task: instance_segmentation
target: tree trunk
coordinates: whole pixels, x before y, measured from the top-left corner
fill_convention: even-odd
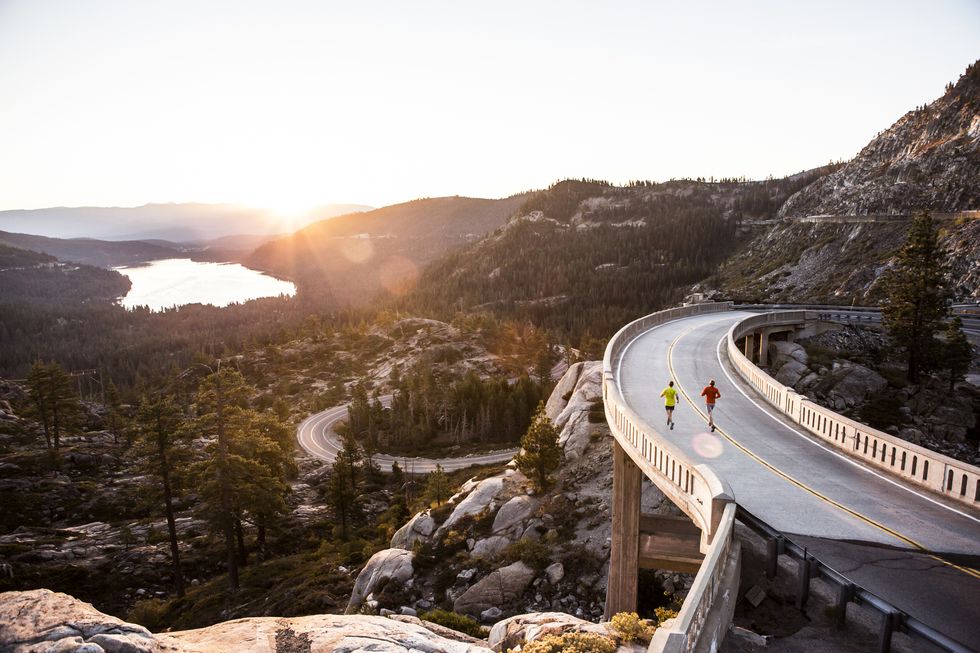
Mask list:
[[[179,548],[172,499],[172,494],[166,450],[163,434],[158,431],[157,444],[161,462],[160,471],[163,484],[164,498],[170,543],[175,589],[178,597],[184,596],[184,584],[180,562]],[[158,417],[158,426],[161,426]]]
[[[266,527],[263,521],[257,525],[257,531],[256,544],[260,560],[264,560],[266,552],[265,548],[266,538]]]
[[[226,554],[226,560],[228,571],[230,588],[237,591],[240,587],[239,580],[237,558],[235,547],[235,538],[233,518],[229,493],[227,474],[227,444],[224,425],[224,400],[221,376],[216,374],[217,418],[219,461],[219,478],[220,498]]]
[[[244,534],[241,519],[236,517],[235,522],[235,532],[237,544],[238,560],[240,566],[245,567],[247,560],[247,555],[244,540]]]

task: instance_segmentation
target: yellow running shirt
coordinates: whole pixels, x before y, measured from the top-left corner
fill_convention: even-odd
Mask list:
[[[676,405],[677,397],[677,389],[670,387],[666,387],[662,392],[660,396],[665,398],[665,406],[671,407]]]

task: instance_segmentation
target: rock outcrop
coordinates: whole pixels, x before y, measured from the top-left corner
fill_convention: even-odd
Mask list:
[[[153,634],[140,625],[126,623],[68,595],[44,590],[0,593],[0,649],[6,653],[225,653],[232,651],[239,653],[349,653],[356,651],[372,651],[378,653],[491,653],[483,643],[434,625],[431,630],[420,620],[391,619],[375,616],[316,615],[290,618],[264,617],[239,619],[195,630]]]
[[[371,609],[377,609],[377,603],[371,605],[373,593],[382,590],[391,582],[401,586],[411,579],[414,572],[413,563],[414,553],[403,549],[392,548],[380,551],[374,554],[357,577],[346,612],[350,614],[358,611],[366,602]]]
[[[478,616],[486,610],[492,607],[505,606],[520,598],[537,574],[534,570],[524,563],[518,561],[494,571],[469,588],[458,598],[454,601],[453,608],[456,612]]]
[[[570,632],[590,632],[605,636],[610,636],[609,629],[604,625],[583,620],[562,612],[545,612],[515,616],[496,623],[491,630],[487,642],[495,651],[502,651],[517,647],[548,635],[558,635]]]
[[[432,535],[436,528],[436,524],[431,515],[429,510],[418,513],[395,533],[390,544],[392,548],[411,549],[414,544],[427,538]]]

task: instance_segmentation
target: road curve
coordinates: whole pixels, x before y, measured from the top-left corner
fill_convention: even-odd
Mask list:
[[[347,404],[322,411],[307,418],[297,427],[297,439],[301,447],[311,455],[332,464],[342,447],[339,437],[334,430],[335,424],[346,419],[348,410]],[[506,462],[512,459],[517,453],[518,449],[509,449],[483,454],[470,455],[454,458],[444,458],[436,459],[412,457],[399,457],[382,454],[375,455],[372,460],[382,471],[391,472],[393,462],[397,462],[404,472],[411,474],[425,474],[435,470],[437,465],[448,471],[461,469],[472,466]],[[385,406],[390,405],[391,395],[380,397]]]
[[[726,336],[732,324],[756,313],[735,311],[694,316],[660,325],[636,336],[611,364],[626,402],[645,422],[662,432],[695,461],[707,463],[732,486],[737,503],[807,548],[820,560],[923,622],[971,647],[980,639],[980,513],[920,490],[909,488],[819,443],[766,405],[763,398],[741,381],[727,361]],[[664,429],[665,413],[659,393],[671,378],[682,392],[674,431]],[[713,377],[722,394],[715,412],[718,433],[708,433],[700,391]]]

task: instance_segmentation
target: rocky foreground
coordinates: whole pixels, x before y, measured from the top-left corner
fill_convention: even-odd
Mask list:
[[[602,637],[609,647],[622,653],[643,650],[642,644],[616,643],[615,629],[608,624],[594,624],[562,613],[541,613],[516,616],[498,623],[485,640],[472,638],[430,622],[404,616],[386,617],[362,615],[316,615],[290,618],[262,617],[239,619],[200,629],[156,634],[139,625],[125,622],[100,612],[90,605],[65,594],[42,590],[0,593],[0,651],[7,653],[301,653],[349,653],[355,651],[369,651],[380,653],[489,653],[567,633],[590,633]]]

